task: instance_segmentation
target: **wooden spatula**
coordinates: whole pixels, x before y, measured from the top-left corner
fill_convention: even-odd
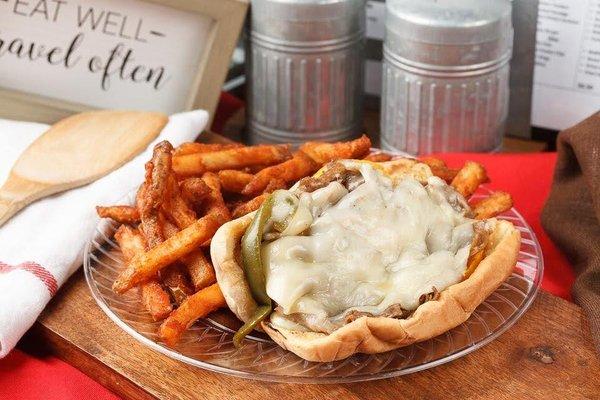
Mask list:
[[[38,199],[92,182],[121,166],[143,150],[155,139],[167,122],[168,117],[160,113],[131,111],[91,111],[71,116],[55,124],[28,147],[15,163],[6,181],[0,190],[0,226],[22,208]]]

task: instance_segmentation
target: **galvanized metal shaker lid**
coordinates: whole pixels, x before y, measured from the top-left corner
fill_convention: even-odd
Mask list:
[[[322,42],[361,35],[364,30],[364,0],[251,0],[251,24],[252,36],[289,45],[297,44],[301,45],[302,42]]]
[[[470,70],[474,65],[494,63],[511,58],[513,32],[511,22],[511,14],[512,6],[510,0],[387,0],[386,13],[386,31],[385,48],[386,54],[405,64],[413,64],[417,67],[423,68],[447,70],[447,67],[456,67],[459,71],[463,65]]]

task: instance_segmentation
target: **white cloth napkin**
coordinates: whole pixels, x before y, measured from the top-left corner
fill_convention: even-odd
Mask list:
[[[94,206],[115,204],[140,183],[144,176],[144,163],[150,159],[153,146],[157,141],[168,140],[175,146],[187,141],[192,141],[206,126],[209,114],[201,110],[173,115],[157,139],[141,154],[114,172],[88,185],[40,200],[27,207],[0,228],[0,359],[8,354],[25,332],[29,329],[56,291],[82,263],[84,247],[91,238],[98,221]],[[22,151],[34,140],[47,129],[48,125],[4,120],[0,120],[0,183],[4,182],[12,166]],[[118,146],[118,143],[106,143],[107,146]]]

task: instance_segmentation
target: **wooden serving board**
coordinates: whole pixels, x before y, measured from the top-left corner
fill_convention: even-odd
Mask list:
[[[586,320],[578,306],[544,292],[540,294],[529,311],[510,329],[496,340],[475,352],[444,365],[402,377],[361,383],[320,385],[270,383],[242,379],[207,371],[178,362],[148,348],[133,339],[108,319],[92,298],[82,273],[78,272],[66,284],[40,317],[33,330],[34,338],[41,340],[54,353],[124,398],[143,399],[151,398],[170,399],[245,399],[280,400],[302,398],[337,399],[454,398],[459,399],[474,398],[513,399],[527,398],[546,399],[584,399],[600,398],[599,359],[595,353]]]
[[[471,399],[481,398],[507,399],[533,398],[538,399],[600,399],[600,361],[595,352],[586,319],[580,307],[542,291],[530,309],[515,325],[493,342],[474,352],[449,363],[424,371],[401,377],[361,383],[317,385],[271,383],[247,380],[211,372],[184,364],[147,348],[129,336],[110,320],[93,300],[81,270],[66,283],[48,306],[32,329],[30,337],[44,344],[49,350],[124,398],[141,399],[243,399],[280,400],[302,398],[339,399],[388,399],[405,398],[433,399],[442,398]],[[203,135],[204,141],[219,142],[227,140],[217,135]]]

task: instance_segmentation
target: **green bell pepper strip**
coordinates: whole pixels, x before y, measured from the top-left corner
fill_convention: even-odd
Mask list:
[[[273,193],[274,202],[274,206],[285,206],[286,210],[285,215],[282,220],[273,220],[273,229],[278,232],[282,232],[286,229],[295,213],[298,207],[299,200],[292,194],[289,191],[279,190]]]
[[[246,279],[248,283],[254,299],[259,305],[249,320],[238,330],[234,336],[233,342],[236,347],[239,347],[245,336],[251,332],[255,327],[271,313],[272,309],[272,302],[266,291],[266,283],[264,267],[262,263],[261,254],[261,245],[265,227],[271,217],[274,206],[284,204],[288,206],[289,210],[286,214],[286,221],[279,222],[282,230],[286,227],[290,217],[295,211],[297,204],[287,191],[276,191],[266,199],[256,213],[251,223],[242,238],[241,245],[241,253],[243,266]]]
[[[272,309],[272,303],[266,292],[266,287],[265,276],[261,258],[261,244],[265,226],[271,215],[274,202],[273,195],[271,195],[263,203],[256,213],[250,225],[242,238],[241,247],[242,262],[246,279],[248,283],[254,299],[259,305],[252,316],[234,335],[233,342],[236,347],[240,347],[244,337],[248,334],[265,318],[269,315]]]
[[[272,311],[271,305],[262,305],[257,308],[255,312],[252,316],[234,335],[233,339],[233,343],[236,348],[240,347],[242,342],[246,335],[250,334],[259,323],[268,316]]]
[[[242,238],[241,245],[241,252],[242,260],[245,276],[250,288],[253,297],[258,304],[263,305],[270,305],[271,301],[266,292],[265,274],[261,258],[261,245],[265,226],[271,215],[274,203],[274,198],[272,194],[264,202],[258,210],[248,228]]]

